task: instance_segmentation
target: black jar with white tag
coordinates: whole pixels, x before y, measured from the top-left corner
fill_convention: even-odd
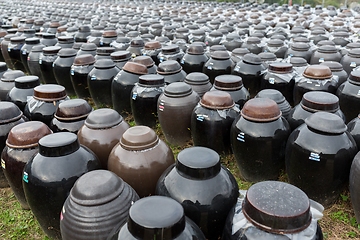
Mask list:
[[[71,96],[75,96],[76,94],[71,81],[71,66],[73,65],[75,58],[76,54],[76,50],[71,48],[63,48],[65,49],[61,49],[58,53],[58,58],[54,61],[53,66],[53,71],[56,82],[60,85],[64,86],[66,91],[67,95]]]
[[[70,71],[71,81],[75,92],[78,98],[89,99],[90,99],[90,93],[88,87],[87,78],[88,74],[94,67],[95,59],[93,55],[89,54],[86,54],[75,57],[73,65],[71,67]]]
[[[183,57],[180,62],[181,65],[186,73],[189,74],[193,72],[201,72],[205,63],[210,59],[206,56],[204,48],[199,44],[193,44],[189,46],[189,47],[186,54]]]
[[[338,116],[332,113],[324,112],[317,112],[305,119],[305,123],[293,131],[289,137],[286,149],[286,169],[290,183],[300,188],[312,199],[320,203],[326,207],[329,207],[337,199],[339,195],[345,188],[348,182],[351,164],[355,155],[358,151],[355,140],[347,131],[347,127],[342,119]]]
[[[24,66],[26,72],[30,74],[31,74],[28,64],[28,56],[33,47],[37,45],[40,45],[40,39],[38,38],[28,38],[26,39],[25,40],[25,44],[22,46],[21,51],[20,58]]]
[[[184,52],[180,49],[178,45],[174,44],[166,46],[164,46],[162,47],[162,51],[157,56],[159,63],[170,60],[174,60],[180,63],[180,62],[184,55]]]
[[[29,53],[28,57],[27,58],[27,62],[29,69],[31,75],[34,75],[39,77],[41,83],[45,83],[43,79],[42,79],[39,61],[40,54],[42,53],[42,50],[45,46],[41,44],[38,44],[33,47]]]
[[[8,46],[8,52],[10,59],[11,62],[14,67],[14,69],[24,71],[22,72],[26,71],[26,70],[23,63],[21,59],[21,48],[24,46],[25,42],[25,37],[14,37],[10,39],[10,42]]]
[[[340,62],[342,56],[338,49],[334,46],[328,45],[322,45],[324,46],[320,46],[312,55],[310,60],[310,64],[320,64],[326,61],[331,61]]]

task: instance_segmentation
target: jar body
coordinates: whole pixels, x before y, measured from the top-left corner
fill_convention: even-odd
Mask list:
[[[359,154],[357,154],[354,159],[351,167],[350,176],[350,181],[349,179],[350,185],[350,193],[352,205],[354,210],[356,219],[360,221],[360,192],[359,188],[360,184],[360,177],[359,179],[360,173],[359,175],[360,169],[360,161]]]
[[[360,111],[360,86],[358,85],[353,84],[348,81],[346,81],[338,88],[336,94],[339,98],[339,105],[345,116],[347,121],[350,121],[358,116],[358,114]]]
[[[10,43],[10,41],[4,40],[3,40],[1,44],[1,51],[5,61],[8,67],[8,68],[13,69],[14,69],[14,66],[11,61],[10,58],[8,50],[8,46]]]
[[[285,54],[285,58],[289,56],[292,57],[300,57],[304,58],[307,62],[308,63],[310,63],[311,58],[312,54],[312,51],[311,50],[303,51],[297,51],[290,48],[289,48]]]
[[[90,93],[88,88],[87,77],[89,72],[94,68],[94,64],[90,64],[92,65],[77,66],[73,65],[72,64],[70,72],[72,85],[76,94],[78,98],[86,99],[90,99]]]
[[[31,51],[28,56],[27,61],[27,62],[29,69],[31,75],[34,75],[39,77],[41,83],[45,83],[45,82],[42,77],[41,73],[40,66],[39,62],[40,52],[33,52]]]
[[[204,64],[208,61],[208,57],[204,54],[199,55],[195,55],[186,53],[181,60],[180,63],[184,71],[188,74],[194,72],[202,72]]]
[[[312,131],[305,123],[292,132],[288,140],[286,151],[286,168],[290,183],[300,188],[312,199],[320,203],[326,207],[331,205],[343,190],[349,178],[349,174],[352,161],[357,151],[356,143],[348,132],[340,134],[328,134]]]
[[[343,68],[347,73],[349,75],[352,70],[358,66],[360,66],[360,58],[356,58],[351,56],[348,54],[347,54],[343,56],[340,62],[342,64]]]
[[[356,117],[350,121],[347,125],[348,129],[348,132],[351,134],[355,141],[357,145],[358,149],[360,149],[360,118],[358,117]]]
[[[262,52],[262,47],[261,47],[257,44],[250,44],[246,42],[245,42],[242,44],[242,48],[245,48],[249,50],[250,52],[254,54],[258,54]]]
[[[168,85],[174,82],[183,82],[185,80],[186,76],[186,72],[182,70],[176,73],[170,74],[157,74],[163,76],[164,78],[165,84]]]
[[[241,175],[246,181],[253,182],[268,180],[275,180],[279,177],[280,170],[284,168],[285,162],[285,152],[286,142],[290,134],[290,128],[286,120],[282,117],[270,122],[257,122],[248,120],[242,117],[240,117],[234,121],[231,131],[231,146]]]
[[[53,70],[53,64],[57,56],[56,54],[52,55],[45,54],[41,53],[39,57],[39,64],[42,77],[42,78],[46,84],[57,84]]]
[[[77,134],[80,129],[84,124],[86,117],[85,119],[81,119],[70,121],[66,121],[60,120],[54,117],[51,122],[49,127],[54,133],[59,132],[70,132],[76,134]]]
[[[24,67],[26,72],[30,74],[31,74],[28,64],[28,56],[31,51],[31,50],[35,45],[39,45],[37,44],[27,44],[25,43],[22,47],[20,53],[20,58],[22,63]]]
[[[210,58],[204,65],[202,71],[204,73],[208,76],[211,83],[213,84],[216,76],[222,75],[231,74],[232,71],[234,67],[234,63],[231,59],[221,60]]]
[[[21,49],[25,43],[23,42],[19,43],[11,43],[8,45],[8,49],[10,60],[12,64],[16,70],[20,70],[24,72],[26,72],[26,70],[21,59]]]
[[[325,61],[331,61],[340,62],[342,56],[340,52],[332,53],[322,53],[317,50],[312,54],[310,62],[311,65],[315,64],[319,64]]]
[[[59,57],[54,61],[53,68],[53,72],[56,82],[60,85],[64,86],[67,94],[69,96],[75,96],[76,94],[71,81],[71,67],[74,61],[75,57],[75,56],[71,57]]]

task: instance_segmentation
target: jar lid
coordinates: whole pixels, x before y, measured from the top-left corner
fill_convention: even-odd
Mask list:
[[[335,95],[334,94],[322,91],[311,91],[304,94],[300,103],[301,107],[310,112],[325,111],[334,113],[339,110],[339,98]]]
[[[73,133],[67,132],[57,132],[59,133],[55,133],[47,135],[41,138],[38,143],[39,147],[39,154],[46,157],[58,157],[68,155],[76,151],[80,148],[80,143],[79,143],[77,135]]]
[[[86,25],[81,25],[83,26],[80,26],[78,31],[81,32],[90,32],[91,31],[90,27]]]
[[[150,42],[146,42],[144,46],[144,47],[146,50],[150,50],[161,49],[162,46],[161,45],[159,41],[148,41]]]
[[[281,92],[275,89],[262,89],[256,96],[256,98],[268,98],[274,100],[279,106],[279,107],[283,114],[285,114],[284,111],[286,112],[290,112],[291,108],[291,107]]]
[[[152,67],[153,65],[154,67],[155,62],[153,60],[150,56],[138,56],[133,59],[133,62],[139,63],[146,66],[148,68]]]
[[[211,53],[211,58],[221,60],[225,60],[230,58],[230,56],[228,52],[226,51],[215,51]]]
[[[353,70],[355,71],[351,71],[348,79],[349,81],[350,82],[354,84],[359,85],[360,83],[360,70]]]
[[[311,65],[307,67],[303,73],[303,76],[307,78],[316,79],[328,79],[332,77],[332,73],[329,67],[328,66],[320,65]]]
[[[4,36],[4,40],[6,41],[10,41],[10,39],[17,36],[16,34],[8,34]]]
[[[260,38],[256,37],[250,37],[247,39],[247,43],[250,44],[259,44],[261,42]]]
[[[57,28],[57,32],[60,33],[64,32],[69,28],[66,26],[61,26]],[[74,38],[70,36],[68,37],[71,37],[74,41]],[[34,31],[35,33],[35,29],[33,29]],[[58,38],[59,40],[59,37]]]
[[[51,22],[49,26],[51,28],[56,28],[60,27],[60,23],[58,22]]]
[[[198,44],[191,44],[188,49],[187,52],[189,54],[196,55],[200,55],[204,54],[205,51],[203,46]]]
[[[120,143],[121,147],[127,150],[132,151],[139,151],[152,148],[153,147],[157,145],[159,141],[159,139],[154,130],[146,126],[135,126],[126,130],[123,134],[120,140]]]
[[[222,37],[223,36],[222,32],[214,30],[215,31],[210,32],[209,35],[211,37]]]
[[[128,51],[117,51],[110,54],[112,60],[116,61],[119,60],[127,60],[131,58],[131,53]]]
[[[247,54],[245,54],[242,59],[242,61],[249,64],[258,65],[262,64],[262,60],[261,59],[258,55],[251,53]]]
[[[128,231],[137,239],[152,239],[156,236],[161,236],[162,239],[175,239],[185,230],[185,218],[183,206],[175,200],[171,198],[163,196],[150,196],[136,201],[130,208],[128,222]]]
[[[60,51],[61,47],[59,46],[50,46],[48,47],[44,47],[43,49],[43,53],[46,54],[56,54]]]
[[[337,53],[338,51],[336,47],[331,45],[322,45],[324,46],[320,46],[318,49],[318,52],[323,53]]]
[[[43,33],[42,36],[42,38],[47,39],[55,39],[55,34],[47,33]]]
[[[233,50],[232,53],[234,55],[239,56],[243,56],[251,52],[247,49],[245,48],[237,48]]]
[[[193,72],[186,75],[184,82],[193,85],[203,85],[210,82],[209,78],[206,74],[199,72]]]
[[[305,123],[308,127],[324,133],[336,134],[340,134],[344,133],[347,129],[347,127],[342,118],[341,118],[337,115],[332,113],[321,111],[320,111],[311,115],[305,119]]]
[[[15,70],[11,71],[7,71],[2,75],[1,80],[1,81],[6,82],[14,82],[16,78],[24,76],[27,76],[22,71],[18,70]]]
[[[162,53],[165,54],[172,54],[179,53],[180,51],[180,49],[178,45],[174,44],[170,45],[169,45],[162,47]]]
[[[282,114],[277,104],[274,100],[266,98],[253,98],[246,102],[242,110],[241,109],[241,114],[245,119],[258,122],[263,122],[272,121],[276,120],[281,117]]]
[[[23,114],[16,104],[12,103],[14,102],[0,101],[0,124],[3,124],[11,122],[16,121],[21,118]]]
[[[15,126],[10,130],[6,143],[7,146],[13,148],[23,148],[21,149],[27,148],[34,147],[38,146],[38,141],[43,137],[47,135],[52,133],[52,132],[47,125],[42,122],[38,121],[30,121]]]
[[[171,74],[173,74],[181,71],[182,69],[181,65],[176,61],[174,60],[166,60],[168,61],[161,62],[158,67],[157,69],[157,73],[164,75]]]
[[[355,49],[350,49],[348,53],[349,56],[356,58],[360,58],[360,48],[353,48]]]
[[[77,52],[75,49],[71,48],[65,48],[61,49],[58,53],[58,56],[61,57],[72,57],[76,56]]]
[[[97,47],[96,54],[101,55],[111,56],[109,55],[115,51],[115,48],[113,47],[99,47],[98,49]]]
[[[267,43],[268,46],[271,47],[279,47],[284,46],[284,42],[282,40],[278,39],[270,39]]]
[[[269,72],[278,73],[283,73],[283,74],[287,73],[291,73],[293,70],[293,65],[289,63],[282,62],[279,62],[275,63],[270,63],[268,68],[269,70]]]
[[[214,45],[210,47],[210,51],[211,53],[215,51],[227,51],[226,47],[222,45]]]
[[[97,48],[96,44],[92,43],[83,43],[80,48],[82,51],[95,51]]]
[[[360,48],[360,42],[351,42],[347,44],[346,47],[347,49]]]
[[[324,65],[329,67],[332,72],[339,72],[343,70],[343,68],[342,64],[338,63],[340,62],[330,61],[326,61],[324,62],[323,62],[319,65]]]
[[[73,65],[76,66],[81,66],[94,64],[96,60],[93,55],[89,54],[86,54],[78,56],[75,57]]]
[[[116,111],[112,109],[106,108],[102,108],[91,112],[85,121],[85,125],[89,128],[94,129],[105,129],[113,127],[119,124],[123,121],[123,117]]]
[[[25,42],[26,37],[13,37],[9,40],[13,43],[18,43]]]
[[[130,43],[130,46],[133,47],[144,47],[144,40],[142,38],[138,37],[137,38],[133,38]]]
[[[113,60],[109,59],[99,59],[95,61],[94,67],[97,69],[107,69],[114,68],[115,66],[115,62],[114,64]]]
[[[122,69],[129,72],[141,75],[146,74],[148,73],[147,68],[145,65],[139,63],[133,62],[128,61],[123,67]]]
[[[124,181],[120,178],[114,173],[110,171],[100,169],[102,170],[97,170],[91,171],[81,176],[75,183],[70,193],[70,198],[76,203],[85,206],[96,206],[108,203],[118,197],[123,191],[125,186]]]
[[[308,43],[302,42],[296,42],[291,45],[291,49],[295,51],[308,51],[310,49],[310,45]]]
[[[186,178],[194,179],[199,180],[204,180],[209,179],[215,177],[219,173],[221,169],[220,158],[217,152],[209,148],[203,147],[191,147],[183,150],[178,154],[176,164],[176,168],[179,174]]]
[[[104,38],[110,38],[117,37],[117,32],[114,30],[106,30],[108,31],[104,31],[102,35]]]
[[[184,97],[190,95],[193,91],[190,85],[187,84],[183,82],[176,82],[172,83],[167,86],[166,87],[164,91],[164,95],[168,97],[172,97],[175,98],[180,97]]]
[[[164,85],[165,83],[164,77],[160,75],[154,74],[145,74],[147,75],[143,75],[139,76],[139,83],[145,85],[149,85],[153,86],[160,85]]]
[[[35,88],[35,87],[40,85],[40,81],[38,76],[30,75],[29,76],[25,76],[19,77],[15,79],[15,87],[21,89],[28,89]]]
[[[275,54],[271,52],[262,52],[257,55],[261,58],[262,61],[276,61],[277,58]]]
[[[240,76],[234,75],[220,75],[216,77],[215,76],[214,84],[214,88],[220,90],[228,91],[241,89],[243,86],[242,78]]]
[[[192,34],[198,36],[205,35],[205,31],[200,29],[196,29],[198,30],[194,30],[193,29]]]
[[[58,36],[58,39],[59,43],[72,43],[74,42],[74,38],[71,36]]]
[[[335,46],[335,43],[333,41],[329,40],[322,40],[318,42],[317,45],[318,46],[322,46],[326,45]]]
[[[34,88],[34,93],[33,98],[42,101],[56,101],[64,99],[67,97],[65,90],[65,89],[63,86],[55,84],[46,84],[44,85],[40,85]]]
[[[244,199],[242,211],[243,211],[245,217],[255,226],[266,231],[274,233],[294,233],[302,231],[310,225],[311,221],[310,202],[306,194],[300,189],[290,184],[277,181],[263,181],[255,184],[249,188]]]
[[[212,109],[227,109],[231,108],[236,105],[235,104],[230,94],[224,91],[220,91],[217,90],[213,91],[209,91],[205,93],[200,101],[200,105],[207,108]]]
[[[29,38],[25,39],[25,43],[28,44],[39,44],[40,43],[40,39],[35,37],[31,38]]]
[[[292,67],[300,67],[307,66],[308,64],[306,60],[307,59],[305,59],[301,57],[291,57],[290,59],[290,63],[294,66]]]
[[[87,101],[83,99],[70,99],[59,104],[59,105],[54,115],[55,118],[61,121],[62,119],[63,121],[76,120],[86,118],[93,109]]]

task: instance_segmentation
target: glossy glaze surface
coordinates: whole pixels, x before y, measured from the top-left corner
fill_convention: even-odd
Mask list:
[[[73,64],[70,71],[71,77],[71,81],[76,94],[78,98],[89,99],[91,98],[90,93],[88,87],[87,78],[88,74],[94,67],[95,60],[92,55],[88,54],[86,56],[82,55],[81,59],[82,58],[88,57],[88,60],[83,63],[81,62],[84,60],[80,60],[78,64]],[[74,62],[77,59],[75,58]]]
[[[25,37],[14,37],[12,41],[9,43],[8,48],[8,52],[10,59],[11,62],[14,67],[14,69],[23,71],[24,73],[26,70],[21,59],[21,49],[25,43]]]
[[[208,61],[209,58],[204,54],[198,55],[197,55],[186,53],[181,60],[180,63],[186,73],[189,74],[193,72],[202,72],[204,64]]]
[[[53,64],[57,57],[57,53],[60,49],[60,47],[45,47],[39,57],[39,64],[42,78],[46,84],[57,84],[55,76],[53,70]],[[54,48],[52,53],[49,51],[47,50],[51,50],[48,48]],[[44,51],[48,51],[46,52]]]
[[[345,116],[347,121],[349,121],[355,118],[356,118],[360,111],[360,104],[359,106],[360,98],[359,92],[360,90],[360,85],[354,84],[348,81],[346,81],[337,89],[336,94],[339,98],[339,101],[340,107],[343,112]]]
[[[360,221],[360,190],[359,192],[360,180],[359,176],[360,168],[360,155],[356,154],[353,161],[351,166],[350,177],[349,184],[350,182],[350,193],[352,205],[354,210],[356,219]]]
[[[216,77],[220,75],[231,74],[232,70],[233,70],[235,65],[233,61],[229,58],[230,59],[218,59],[210,58],[204,65],[202,71],[204,73],[208,76],[209,76],[210,82],[213,84]]]
[[[76,53],[74,50],[73,54],[62,55],[60,49],[60,54],[58,58],[54,61],[53,66],[53,71],[56,82],[60,85],[64,86],[66,91],[67,95],[71,96],[75,96],[76,94],[71,81],[71,67],[73,64],[75,57]]]
[[[27,103],[27,98],[33,96],[35,87],[40,85],[40,81],[38,77],[36,76],[24,76],[26,77],[22,77],[15,79],[15,86],[9,92],[7,96],[7,100],[13,102],[19,107],[21,111],[24,111],[24,109]]]

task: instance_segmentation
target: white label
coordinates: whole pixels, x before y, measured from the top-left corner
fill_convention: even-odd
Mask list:
[[[5,168],[5,162],[2,158],[1,160],[1,166],[4,170]]]
[[[269,82],[270,84],[274,84],[275,83],[275,79],[273,78],[269,78]]]
[[[181,64],[184,64],[184,60],[181,60]]]
[[[39,59],[39,64],[42,64],[42,59]]]
[[[91,80],[96,80],[96,76],[94,74],[92,77],[91,75]]]
[[[356,67],[357,66],[355,62],[351,62],[350,67]]]
[[[244,135],[246,135],[242,132],[240,132],[237,137],[237,140],[243,142],[245,142]]]
[[[26,55],[26,50],[23,50],[22,53],[24,55]]]
[[[162,102],[160,102],[159,106],[159,110],[162,111],[164,110],[164,103]]]
[[[235,67],[234,71],[239,71],[240,69],[240,67]]]
[[[71,75],[74,75],[74,70],[71,70]]]
[[[321,62],[324,62],[324,58],[320,58],[319,61],[319,62],[323,63]]]
[[[132,99],[135,100],[136,100],[137,94],[138,93],[134,93],[132,96]]]
[[[212,67],[210,66],[208,66],[207,69],[212,70]]]
[[[28,173],[24,172],[23,179],[24,182],[28,183]]]
[[[311,152],[310,155],[309,159],[312,160],[316,161],[320,161],[320,155],[316,153]]]
[[[197,120],[202,122],[204,119],[204,117],[202,116],[197,116]]]
[[[359,89],[357,95],[360,95],[360,91]]]

